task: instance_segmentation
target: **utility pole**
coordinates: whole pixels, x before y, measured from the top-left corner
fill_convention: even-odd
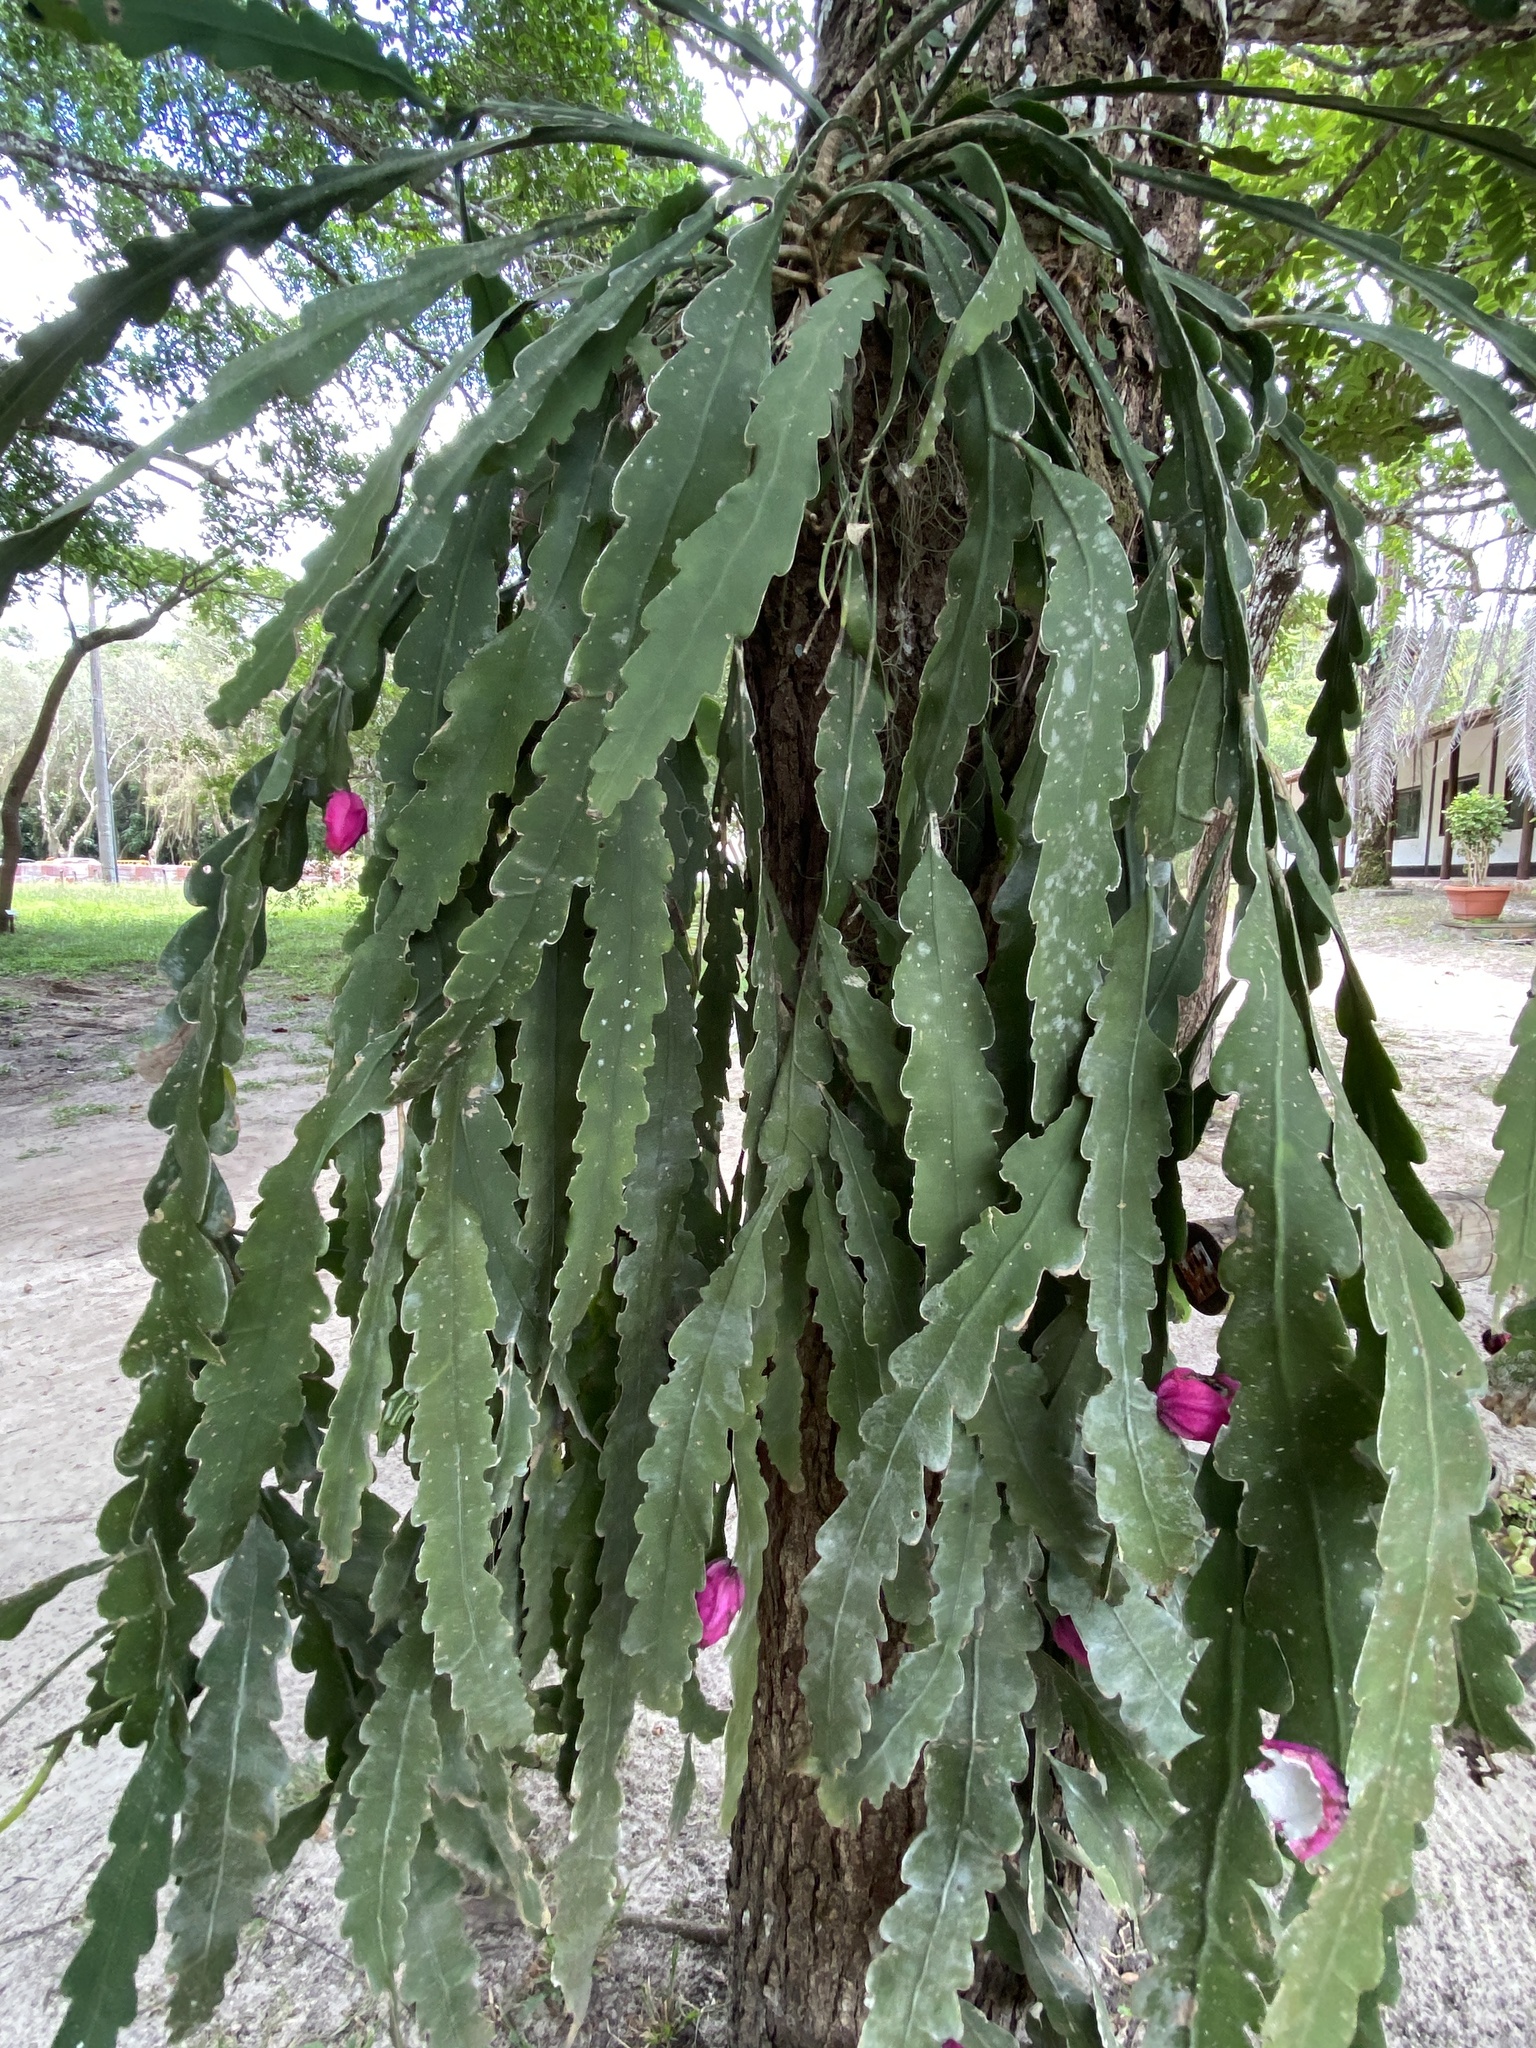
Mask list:
[[[93,647],[89,655],[91,687],[94,775],[97,805],[96,831],[101,880],[113,884],[118,883],[117,851],[104,701],[101,649]],[[94,579],[87,577],[87,622],[89,632],[96,628]]]

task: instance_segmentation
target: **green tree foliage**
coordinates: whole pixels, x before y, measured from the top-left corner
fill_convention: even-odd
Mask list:
[[[217,709],[231,723],[286,690],[300,625],[318,614],[322,642],[187,888],[195,913],[165,954],[174,1060],[149,1112],[166,1140],[140,1245],[154,1286],[123,1358],[141,1393],[100,1531],[107,1640],[86,1729],[148,1748],[112,1828],[59,2042],[106,2042],[128,2018],[165,1878],[186,2016],[210,2004],[258,1873],[334,1806],[347,1934],[373,1985],[411,2003],[435,2044],[481,2040],[457,1872],[473,1868],[550,1936],[555,1977],[577,2018],[618,1897],[619,1759],[638,1702],[725,1746],[728,1811],[744,1781],[772,1506],[762,1456],[803,1489],[801,1404],[822,1397],[840,1485],[803,1587],[808,1770],[835,1826],[924,1769],[925,1807],[869,1979],[868,2043],[996,2039],[967,1992],[981,1942],[1022,1975],[1059,2032],[1087,2040],[1095,1991],[1073,1962],[1064,1854],[1126,1901],[1152,1888],[1144,2008],[1159,2040],[1343,2048],[1372,2032],[1445,1722],[1507,1732],[1513,1680],[1484,1549],[1480,1364],[1449,1308],[1411,1132],[1357,983],[1341,1016],[1350,1056],[1336,1075],[1310,1013],[1369,587],[1357,514],[1291,401],[1271,336],[1305,334],[1317,360],[1367,331],[1353,312],[1302,308],[1284,329],[1161,259],[1123,192],[1184,173],[1104,153],[1039,91],[947,100],[948,78],[898,139],[851,105],[777,176],[673,177],[617,244],[552,286],[539,317],[476,332],[486,382],[438,431],[363,556],[321,550],[273,644]],[[329,1078],[240,1233],[217,1160],[233,1141],[247,973],[262,955],[266,898],[298,881],[310,825],[382,723],[362,915],[341,967]],[[1242,996],[1212,1074],[1235,1104],[1225,1164],[1242,1197],[1221,1355],[1237,1389],[1230,1423],[1199,1468],[1158,1412],[1181,1230],[1172,1172],[1201,1127],[1176,1011],[1198,979],[1205,903],[1179,895],[1172,865],[1229,808]],[[1387,279],[1367,337],[1465,417],[1473,452],[1518,502],[1536,476],[1536,437],[1522,418],[1536,341],[1461,281],[1295,210],[1292,225]],[[1255,688],[1245,612],[1262,464],[1329,503],[1340,553],[1302,812],[1283,800]],[[1342,1831],[1287,1867],[1254,1798],[1266,1716],[1348,1788]],[[1528,1019],[1503,1093],[1499,1285],[1522,1314],[1533,1294]],[[1155,461],[1135,445],[1083,325],[1108,298],[1155,343],[1169,428]],[[329,298],[224,374],[216,400],[344,373],[350,306]],[[323,1794],[278,1821],[271,1671],[290,1624],[328,1774]],[[498,108],[370,204],[540,137],[613,139],[608,112]],[[697,1659],[732,1508],[741,1585],[728,1717],[703,1697]],[[527,1855],[515,1776],[544,1742],[575,1812],[546,1883]],[[1429,120],[1429,146],[1486,179],[1530,176],[1518,143]],[[273,75],[328,87],[336,64],[384,61],[299,20]],[[187,33],[225,62],[289,17],[220,0]],[[1031,250],[1061,224],[1093,260],[1078,304]],[[928,534],[941,462],[966,494],[943,575]],[[87,19],[124,46],[182,12],[126,0]],[[813,619],[775,650],[770,606],[787,577]],[[219,1633],[198,1661],[199,1571],[217,1565]],[[333,1305],[354,1330],[342,1375],[313,1336]],[[415,1487],[399,1518],[369,1482],[389,1458]],[[905,641],[917,568],[933,595],[916,664]],[[824,1396],[808,1392],[807,1310],[831,1354]],[[633,147],[695,163],[695,141],[629,130]]]
[[[93,262],[104,266],[133,239],[186,229],[198,207],[231,204],[430,137],[432,109],[557,96],[692,134],[697,130],[698,92],[682,78],[670,41],[654,26],[603,4],[508,9],[485,0],[389,7],[383,41],[357,30],[372,56],[349,71],[343,9],[330,71],[320,43],[285,72],[270,59],[295,30],[266,17],[255,42],[221,47],[214,27],[199,35],[192,10],[150,9],[149,26],[116,36],[103,10],[40,9],[7,0],[0,7],[0,154],[19,187],[49,220],[67,224]],[[140,437],[139,419],[171,417],[233,356],[273,333],[284,315],[320,288],[387,275],[412,251],[434,246],[464,218],[492,236],[549,214],[600,210],[658,191],[659,167],[615,149],[579,143],[509,156],[398,190],[388,204],[313,219],[262,253],[256,292],[211,264],[153,325],[129,328],[108,360],[73,382],[31,427],[0,475],[0,525],[18,527]],[[466,300],[440,295],[380,334],[348,365],[340,392],[322,404],[278,395],[207,477],[176,464],[92,513],[65,555],[115,587],[133,587],[135,527],[184,485],[197,490],[206,537],[259,564],[269,537],[297,518],[323,517],[339,486],[357,474],[345,399],[399,406],[493,309],[489,286],[477,280]],[[508,278],[515,291],[536,291],[551,273],[536,254]],[[213,17],[242,22],[235,0]],[[420,82],[402,109],[402,80]]]

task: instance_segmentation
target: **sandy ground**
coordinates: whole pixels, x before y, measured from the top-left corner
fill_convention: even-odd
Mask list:
[[[150,977],[115,973],[84,982],[0,981],[0,1229],[11,1284],[0,1299],[0,1589],[9,1590],[91,1554],[94,1515],[115,1484],[110,1448],[132,1405],[115,1356],[145,1291],[133,1244],[143,1214],[138,1195],[160,1148],[139,1114],[149,1093],[132,1063],[161,998]],[[1527,2048],[1536,2032],[1536,1764],[1516,1758],[1490,1787],[1477,1789],[1452,1757],[1418,1874],[1422,1919],[1405,1941],[1405,1993],[1389,2032],[1407,2048]],[[1430,1145],[1429,1187],[1480,1193],[1492,1168],[1493,1087],[1536,955],[1532,945],[1447,930],[1430,890],[1346,901],[1346,913],[1406,1095]],[[97,1752],[71,1752],[18,1825],[0,1839],[0,2048],[43,2048],[61,2016],[53,1987],[78,1938],[83,1897],[105,1853],[106,1824],[132,1761],[112,1742]],[[389,2039],[386,2017],[345,1955],[332,1894],[334,1848],[317,1840],[262,1897],[218,2021],[192,2038],[195,2047],[355,2048]],[[719,1779],[716,1755],[702,1750],[694,1818],[669,1848],[664,1825],[681,1746],[670,1723],[637,1722],[628,1770],[630,1914],[715,1928],[722,1917],[725,1850],[709,1818]],[[628,2048],[692,2039],[720,2040],[718,1948],[649,1927],[621,1929],[611,1946],[581,2043]],[[242,1143],[226,1166],[242,1214],[320,1078],[319,1005],[272,984],[254,993],[250,1074],[242,1085]],[[476,1912],[486,1998],[501,2043],[551,2044],[564,2038],[536,1944],[497,1910]],[[0,1713],[87,1638],[95,1624],[92,1583],[71,1589],[0,1654]],[[87,1657],[0,1728],[0,1808],[18,1796],[36,1767],[40,1745],[77,1710]],[[1219,1168],[1220,1117],[1185,1175],[1191,1215],[1227,1215],[1234,1197]],[[164,1982],[153,1958],[141,1974],[142,2016],[122,2039],[134,2048],[161,2048]],[[1501,1461],[1536,1468],[1536,1432],[1505,1433]],[[300,1688],[289,1691],[283,1738],[303,1769]],[[1215,1328],[1194,1323],[1179,1334],[1186,1356],[1207,1356]],[[1487,1293],[1468,1270],[1469,1327],[1486,1321]],[[1468,1267],[1477,1263],[1477,1211],[1469,1207]]]

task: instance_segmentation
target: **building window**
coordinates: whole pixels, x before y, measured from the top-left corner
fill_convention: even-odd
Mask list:
[[[1442,778],[1440,790],[1440,813],[1439,828],[1442,835],[1446,832],[1445,819],[1445,812],[1452,794],[1459,794],[1480,789],[1480,777],[1477,773],[1458,775],[1455,792],[1450,791],[1449,778]]]
[[[1396,793],[1393,821],[1393,834],[1397,839],[1414,839],[1420,830],[1422,811],[1422,789],[1416,788],[1399,789]]]
[[[1503,794],[1506,807],[1505,831],[1520,830],[1525,822],[1526,806],[1523,799],[1518,796],[1514,790],[1512,774],[1506,774],[1504,781]]]

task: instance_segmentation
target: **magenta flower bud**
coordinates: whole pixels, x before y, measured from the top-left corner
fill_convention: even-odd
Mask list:
[[[1054,1620],[1051,1627],[1051,1639],[1056,1648],[1063,1652],[1072,1662],[1085,1669],[1089,1669],[1089,1658],[1076,1624],[1069,1615],[1061,1615]]]
[[[1314,1746],[1275,1738],[1260,1744],[1265,1761],[1245,1774],[1245,1783],[1275,1826],[1280,1837],[1299,1861],[1305,1862],[1326,1850],[1337,1838],[1348,1812],[1347,1787],[1330,1759]]]
[[[324,814],[326,847],[334,854],[347,853],[360,840],[367,828],[368,820],[367,809],[361,798],[348,790],[338,789],[332,793],[326,804]]]
[[[708,1563],[704,1587],[696,1593],[696,1603],[703,1629],[701,1647],[707,1648],[720,1641],[729,1631],[743,1604],[744,1588],[740,1573],[729,1559],[721,1558]]]
[[[1221,1372],[1208,1376],[1177,1365],[1165,1374],[1157,1386],[1155,1397],[1158,1419],[1165,1428],[1185,1441],[1211,1444],[1230,1419],[1233,1396],[1239,1391],[1239,1383]]]

